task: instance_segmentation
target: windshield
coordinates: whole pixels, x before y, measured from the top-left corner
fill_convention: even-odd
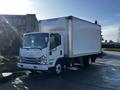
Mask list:
[[[23,39],[23,46],[22,44],[23,48],[38,48],[42,49],[47,47],[49,34],[47,33],[38,33],[36,34],[29,34],[24,36]]]

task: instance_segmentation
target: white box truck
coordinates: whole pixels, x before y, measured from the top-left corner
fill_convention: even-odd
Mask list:
[[[49,70],[53,70],[56,74],[60,74],[64,69],[66,67],[68,67],[74,64],[75,63],[80,63],[84,66],[89,66],[90,62],[95,62],[95,60],[97,57],[101,52],[101,26],[97,24],[77,18],[72,16],[67,16],[69,17],[63,17],[50,19],[44,20],[39,21],[39,31],[41,32],[33,32],[25,34],[23,37],[22,47],[20,49],[20,59],[18,63],[18,67],[31,70],[32,71],[36,71],[41,70],[39,71]]]

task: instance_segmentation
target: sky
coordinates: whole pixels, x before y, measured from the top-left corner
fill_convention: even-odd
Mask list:
[[[72,15],[80,18],[83,19],[93,22],[96,20],[98,21],[98,22],[102,27],[102,32],[104,39],[116,41],[117,40],[117,36],[118,28],[120,25],[120,0],[0,0],[0,14],[27,14],[29,13],[36,14],[36,15],[38,19],[39,20],[51,18],[66,16]]]

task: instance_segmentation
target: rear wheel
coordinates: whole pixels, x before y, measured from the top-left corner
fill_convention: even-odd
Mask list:
[[[83,56],[82,59],[82,63],[83,67],[88,67],[90,64],[90,58],[87,56]]]
[[[98,56],[94,55],[92,56],[91,57],[91,62],[95,63],[95,61],[97,57]]]

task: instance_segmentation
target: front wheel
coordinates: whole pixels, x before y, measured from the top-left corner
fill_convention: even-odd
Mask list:
[[[57,61],[55,65],[54,70],[55,74],[61,74],[63,72],[64,66],[62,62],[58,61]]]

